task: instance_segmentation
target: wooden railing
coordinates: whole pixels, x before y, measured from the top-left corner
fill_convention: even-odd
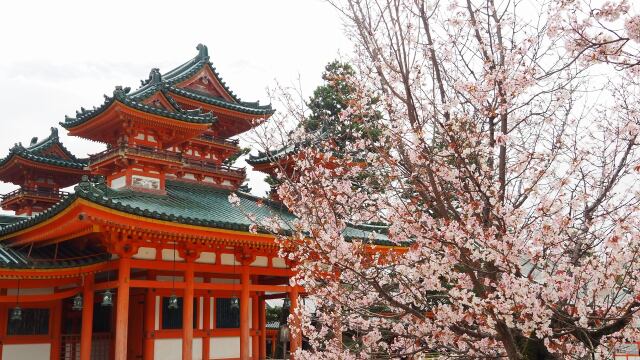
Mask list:
[[[99,334],[93,334],[92,339],[91,356],[89,357],[93,360],[110,360],[111,336],[109,333],[101,333]],[[70,335],[62,335],[61,339],[60,360],[80,360],[80,335],[74,334]]]
[[[165,150],[155,149],[151,149],[135,146],[121,145],[90,156],[89,164],[92,165],[109,159],[118,156],[132,155],[137,156],[179,163],[189,167],[208,172],[223,174],[229,174],[237,176],[245,176],[245,169],[229,166],[224,166],[182,155],[181,153]]]
[[[160,160],[175,162],[181,162],[182,158],[180,154],[175,152],[171,151],[133,146],[122,145],[111,148],[99,153],[91,155],[89,159],[89,164],[92,165],[117,156],[131,155],[150,158]]]
[[[237,147],[237,146],[239,142],[237,139],[232,140],[224,139],[211,135],[205,134],[201,134],[196,138],[210,142],[216,143],[228,146]]]
[[[63,191],[48,189],[21,188],[10,192],[1,196],[3,203],[8,201],[14,198],[22,196],[26,196],[46,198],[54,200],[58,200],[71,194],[70,193]]]
[[[219,165],[200,160],[185,157],[184,162],[187,167],[193,168],[204,171],[222,174],[229,174],[241,177],[245,175],[245,169],[224,165]]]

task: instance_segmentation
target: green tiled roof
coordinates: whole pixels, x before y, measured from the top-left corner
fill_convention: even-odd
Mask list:
[[[289,145],[273,151],[261,151],[256,155],[250,155],[246,160],[247,164],[254,165],[268,163],[273,162],[295,152],[298,147],[294,145]]]
[[[52,245],[39,248],[30,248],[30,247],[18,249],[12,248],[0,243],[0,268],[29,269],[37,268],[40,269],[73,267],[84,266],[108,260],[110,255],[102,250],[88,247],[82,250],[63,242],[58,245]]]
[[[56,166],[79,169],[83,169],[88,163],[88,159],[81,159],[76,157],[65,148],[59,140],[57,128],[51,128],[51,135],[38,143],[37,138],[32,139],[30,146],[25,147],[20,143],[15,144],[10,150],[8,155],[4,158],[0,160],[0,167],[7,163],[13,156],[18,156],[25,159]],[[56,145],[68,156],[68,159],[64,159],[54,155],[49,154],[45,154],[45,151]]]
[[[169,86],[169,91],[177,95],[183,96],[194,100],[221,107],[228,109],[250,114],[263,115],[272,114],[276,111],[269,105],[260,106],[258,102],[250,103],[245,102],[235,103],[229,102],[222,99],[209,96],[191,90],[181,89],[174,86]],[[247,105],[251,103],[251,106]]]
[[[104,182],[93,183],[84,180],[75,189],[75,194],[67,197],[54,206],[35,216],[0,228],[0,235],[6,235],[35,225],[61,212],[77,199],[81,198],[112,209],[153,219],[229,230],[248,231],[253,222],[247,217],[250,213],[259,223],[263,218],[276,217],[288,224],[296,219],[283,205],[243,193],[236,193],[240,200],[239,206],[232,205],[229,201],[230,190],[219,189],[209,186],[171,180],[166,180],[166,195],[151,194],[129,190],[114,190],[107,188]],[[390,244],[384,232],[380,228],[350,226],[345,231],[345,238],[350,239],[359,238],[364,240],[373,238],[377,244]]]
[[[209,104],[245,113],[262,115],[271,114],[276,111],[269,105],[260,105],[259,102],[250,102],[242,101],[227,85],[223,80],[209,59],[208,48],[204,45],[200,44],[196,47],[199,53],[192,59],[170,71],[161,75],[158,69],[152,69],[148,79],[141,81],[142,86],[131,95],[137,96],[142,93],[148,93],[149,89],[161,85],[162,89],[170,91],[176,94]],[[203,69],[203,67],[208,67],[227,93],[229,94],[233,101],[227,101],[221,98],[214,97],[191,90],[179,89],[175,85],[191,77]]]
[[[215,118],[211,112],[203,113],[200,109],[192,110],[184,110],[178,107],[176,112],[144,104],[139,101],[140,97],[137,91],[135,96],[129,95],[130,88],[123,88],[120,86],[116,86],[112,97],[105,95],[105,102],[101,105],[90,110],[82,108],[76,114],[75,118],[65,116],[65,121],[59,124],[65,128],[69,129],[82,124],[102,113],[114,103],[119,102],[137,110],[156,115],[158,115],[186,122],[200,124],[211,124],[215,122]]]

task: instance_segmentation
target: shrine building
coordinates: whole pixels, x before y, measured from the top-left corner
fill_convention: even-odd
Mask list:
[[[291,263],[278,256],[279,245],[268,231],[249,231],[253,223],[248,214],[257,219],[276,216],[288,221],[294,217],[278,203],[238,191],[246,176],[245,170],[227,165],[225,161],[239,151],[238,141],[231,139],[268,119],[274,112],[270,105],[242,101],[224,82],[209,59],[207,47],[199,44],[197,56],[165,74],[154,68],[138,90],[118,86],[99,106],[80,110],[59,124],[71,134],[105,145],[106,150],[78,159],[61,143],[55,126],[44,140],[32,139],[28,146],[17,143],[0,162],[0,180],[18,185],[18,189],[2,196],[1,207],[16,214],[0,216],[0,360],[86,360],[265,359],[268,341],[273,347],[275,330],[266,328],[265,303],[268,299],[286,298],[294,309],[304,289],[290,286]],[[301,345],[300,336],[292,335],[290,346],[293,351]],[[239,207],[228,200],[231,193],[237,194]]]

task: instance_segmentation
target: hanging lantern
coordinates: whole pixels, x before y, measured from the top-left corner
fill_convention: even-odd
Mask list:
[[[103,297],[101,305],[105,307],[109,307],[113,306],[113,293],[108,289],[103,293]]]
[[[290,308],[291,302],[290,304],[290,299],[288,296],[284,298],[283,304],[283,308]]]
[[[16,304],[15,308],[13,308],[10,315],[10,319],[13,321],[21,321],[22,319],[22,310],[20,306]]]
[[[175,310],[179,308],[178,299],[178,297],[174,294],[176,293],[172,293],[169,299],[167,308],[170,310]]]
[[[239,299],[236,297],[238,296],[233,295],[230,302],[230,308],[233,310],[238,310],[239,308]]]
[[[78,311],[82,310],[83,306],[83,298],[81,294],[77,294],[73,299],[73,303],[72,308],[74,311]]]

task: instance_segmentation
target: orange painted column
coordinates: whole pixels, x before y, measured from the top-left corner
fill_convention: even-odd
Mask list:
[[[187,266],[184,274],[185,280],[185,287],[183,301],[183,323],[182,346],[182,360],[192,360],[193,329],[193,317],[194,311],[193,307],[194,291],[194,266],[193,259],[187,259]]]
[[[118,276],[117,302],[116,307],[116,319],[114,360],[127,360],[127,348],[129,301],[130,289],[130,280],[131,260],[129,255],[122,255],[119,261]]]
[[[84,278],[83,297],[82,320],[80,346],[80,360],[90,360],[91,356],[93,322],[94,296],[94,274],[89,274]]]
[[[211,321],[210,323],[211,315],[211,297],[208,291],[203,298],[203,329],[204,335],[202,339],[202,360],[209,360],[210,356],[210,343]]]
[[[249,267],[243,264],[242,268],[241,279],[240,310],[240,360],[249,360],[250,335],[249,322],[249,300],[250,302],[249,293]]]
[[[290,323],[291,328],[290,335],[290,347],[291,359],[294,359],[294,352],[300,347],[301,343],[301,335],[298,327],[299,323],[296,316],[294,315],[295,321],[292,327]],[[294,286],[290,293],[290,313],[294,314],[298,306],[298,291],[297,286]]]
[[[251,338],[252,340],[252,360],[258,360],[258,356],[260,352],[259,345],[259,320],[258,303],[258,299],[257,294],[251,298],[252,308],[252,324],[251,329],[253,334]]]
[[[258,300],[258,315],[260,336],[259,337],[259,359],[266,359],[266,304],[265,299],[263,294],[261,294]]]
[[[145,297],[144,331],[145,337],[144,341],[143,360],[153,360],[154,358],[155,312],[156,298],[155,289],[147,289]],[[149,277],[150,280],[155,280],[156,278],[154,274],[150,272]]]
[[[51,341],[50,358],[56,360],[60,358],[61,342],[61,325],[62,305],[62,301],[57,299],[53,308],[53,313],[51,316],[52,320],[51,322],[52,326],[51,331]]]
[[[2,360],[3,345],[7,330],[6,325],[7,327],[8,313],[8,308],[9,308],[7,304],[0,304],[0,360]],[[5,296],[7,293],[7,289],[0,289],[0,295]]]

